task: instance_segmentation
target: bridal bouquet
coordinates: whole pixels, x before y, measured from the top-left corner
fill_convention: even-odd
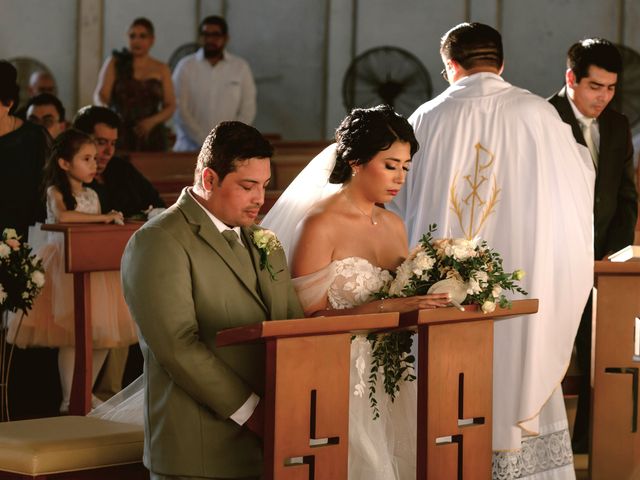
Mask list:
[[[524,271],[504,272],[501,255],[492,250],[485,241],[475,238],[470,240],[459,238],[434,239],[433,234],[437,228],[433,223],[406,260],[397,268],[394,279],[375,295],[380,298],[406,297],[431,293],[450,293],[452,304],[463,310],[462,303],[478,305],[484,313],[492,313],[498,305],[503,308],[509,308],[511,303],[504,294],[505,290],[527,295],[526,291],[515,283],[524,277]],[[368,337],[372,345],[372,364],[369,379],[369,400],[376,419],[379,415],[375,395],[375,388],[379,371],[384,375],[384,389],[393,401],[402,381],[413,381],[415,378],[413,366],[415,359],[411,354],[412,332],[394,332],[389,334],[372,334]]]
[[[454,304],[463,302],[478,305],[484,313],[492,313],[498,305],[503,308],[509,308],[511,303],[504,294],[505,291],[517,292],[527,296],[527,292],[515,283],[524,277],[524,271],[505,272],[502,265],[503,261],[500,255],[489,247],[486,241],[476,238],[470,240],[462,238],[447,238],[434,240],[433,235],[437,228],[433,223],[421,239],[418,245],[397,269],[395,277],[388,288],[387,297],[405,297],[430,293],[450,292]]]
[[[0,240],[0,310],[16,312],[20,310],[24,313],[31,308],[35,299],[44,285],[45,278],[41,260],[31,253],[31,247],[26,243],[21,241],[14,229],[5,229]]]

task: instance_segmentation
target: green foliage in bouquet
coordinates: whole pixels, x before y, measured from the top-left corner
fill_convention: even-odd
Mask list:
[[[45,282],[44,270],[40,259],[32,254],[32,250],[28,243],[21,242],[14,229],[5,229],[0,240],[0,309],[15,312],[21,311],[25,313],[31,308],[35,299],[40,292]]]
[[[457,238],[434,239],[433,235],[437,228],[433,223],[420,240],[419,244],[396,270],[394,279],[375,295],[377,299],[425,295],[435,283],[447,280],[463,298],[466,294],[465,303],[478,305],[484,313],[492,313],[498,305],[503,308],[509,308],[512,304],[503,292],[508,291],[527,295],[527,292],[515,283],[524,277],[524,271],[505,272],[500,254],[491,249],[485,240]],[[415,358],[411,355],[412,335],[409,331],[384,334],[372,334],[367,337],[372,345],[372,365],[369,378],[369,399],[375,418],[380,417],[375,396],[378,373],[384,374],[384,389],[393,402],[402,382],[415,380],[414,367]]]
[[[422,237],[418,246],[398,269],[394,280],[389,287],[389,297],[405,297],[426,294],[431,286],[440,280],[451,279],[457,280],[466,290],[466,303],[479,305],[486,314],[492,312],[498,304],[501,308],[509,308],[511,303],[502,292],[509,291],[527,295],[526,291],[515,283],[524,277],[524,271],[505,272],[500,254],[489,247],[486,241],[477,238],[469,240],[463,238],[451,239],[447,238],[434,240],[433,234],[438,228],[433,223]]]
[[[411,354],[412,340],[412,332],[405,331],[403,332],[394,332],[383,334],[370,334],[366,337],[372,345],[372,359],[370,372],[368,380],[369,386],[369,397],[370,405],[373,411],[373,418],[377,419],[380,415],[377,404],[376,393],[376,386],[379,371],[383,374],[383,384],[385,393],[394,401],[402,381],[415,381],[414,367],[415,357]]]

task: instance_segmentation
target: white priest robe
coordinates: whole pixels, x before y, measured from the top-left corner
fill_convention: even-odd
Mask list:
[[[459,80],[436,98],[422,105],[410,118],[420,145],[404,187],[388,208],[401,216],[407,225],[410,246],[415,245],[431,223],[438,223],[437,237],[481,237],[503,256],[505,272],[523,268],[527,272],[522,284],[531,297],[541,300],[537,314],[500,321],[495,323],[493,426],[494,478],[574,478],[571,447],[560,383],[568,366],[580,317],[593,281],[592,207],[595,175],[587,150],[576,143],[568,125],[562,122],[554,108],[543,99],[511,85],[495,74],[482,72]]]

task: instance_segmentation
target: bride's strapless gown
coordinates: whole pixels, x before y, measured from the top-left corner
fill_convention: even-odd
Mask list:
[[[415,479],[417,388],[415,382],[403,382],[394,402],[385,394],[380,375],[376,390],[380,417],[374,420],[368,397],[369,388],[368,379],[371,368],[371,345],[364,335],[354,337],[351,348],[349,432],[349,480],[380,480]],[[294,285],[304,308],[318,304],[326,297],[332,309],[346,309],[373,301],[373,295],[392,279],[389,272],[374,265],[364,258],[349,257],[333,262],[318,272],[294,279]]]
[[[380,417],[374,421],[368,397],[368,378],[371,367],[371,343],[363,336],[355,336],[351,349],[349,440],[349,480],[403,480],[415,478],[417,389],[415,382],[403,382],[394,402],[385,394],[380,380],[376,387]],[[335,309],[351,308],[371,301],[374,293],[392,278],[389,272],[373,265],[364,258],[350,257],[333,262],[318,272],[293,280],[303,307],[314,305],[323,298],[327,298],[331,307]],[[142,424],[143,395],[141,377],[131,385],[89,414],[116,421]]]

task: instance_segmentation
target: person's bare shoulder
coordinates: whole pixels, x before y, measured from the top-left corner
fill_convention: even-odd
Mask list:
[[[304,237],[311,236],[311,238],[327,238],[332,230],[335,229],[335,222],[333,220],[335,216],[327,205],[318,205],[314,206],[301,222],[302,234]]]
[[[171,73],[168,65],[165,63],[157,59],[150,57],[151,63],[150,61],[151,70],[162,75],[170,75]]]
[[[400,217],[395,213],[389,210],[384,209],[376,206],[375,214],[379,216],[380,219],[385,221],[389,227],[393,227],[394,229],[398,229],[405,230],[405,226],[403,221],[401,217]]]

